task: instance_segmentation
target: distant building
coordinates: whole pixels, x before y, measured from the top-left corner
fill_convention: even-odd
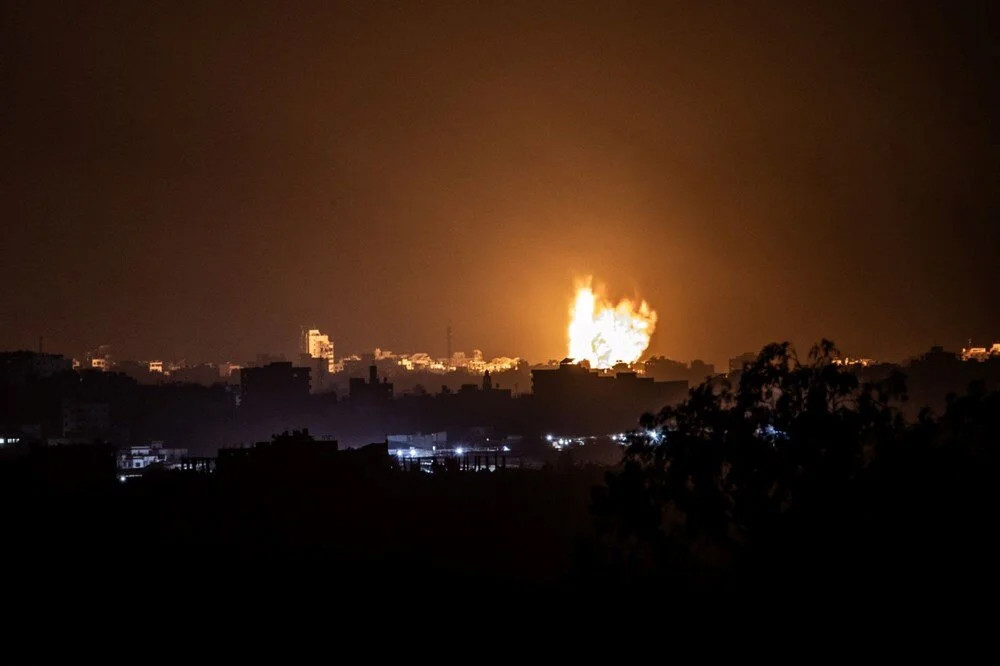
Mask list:
[[[352,377],[349,381],[349,395],[351,400],[375,401],[390,400],[393,396],[393,384],[388,382],[387,378],[383,378],[382,382],[379,382],[377,374],[378,370],[376,365],[372,364],[369,368],[369,375],[367,383],[364,378]]]
[[[300,343],[299,366],[311,368],[311,392],[320,393],[330,390],[332,384],[329,376],[337,370],[334,358],[334,346],[328,335],[324,334],[318,329],[309,329],[303,328]]]
[[[80,440],[107,439],[111,433],[110,406],[105,402],[69,400],[64,403],[62,411],[63,437]]]
[[[687,364],[660,356],[648,359],[642,366],[644,376],[659,381],[684,381],[692,385],[700,384],[710,377],[715,375],[715,365],[696,359]],[[617,372],[627,372],[631,370],[628,364],[618,364],[611,368]]]
[[[685,363],[660,356],[648,359],[643,365],[645,376],[650,377],[658,381],[686,381],[688,378],[688,368]]]
[[[115,362],[114,371],[117,373],[123,374],[134,379],[139,383],[150,384],[162,382],[164,377],[163,373],[151,373],[148,368],[148,363],[142,363],[132,360],[124,360]]]
[[[291,362],[274,362],[262,367],[244,368],[241,372],[241,385],[243,396],[243,405],[278,406],[285,406],[302,402],[308,399],[310,388],[310,368],[294,367]]]
[[[225,362],[218,366],[220,378],[229,378],[234,376],[238,377],[238,374],[242,368],[242,366],[231,362]]]
[[[162,442],[154,442],[144,446],[132,446],[121,449],[118,455],[118,470],[125,475],[133,474],[138,470],[144,470],[154,465],[166,469],[174,469],[179,468],[183,459],[187,457],[189,451],[185,448],[162,448]]]
[[[426,353],[421,352],[402,356],[397,363],[406,370],[429,370],[443,372],[447,370],[448,366],[446,362],[439,360],[435,360]],[[464,362],[464,354],[459,352],[455,355],[462,354],[463,364]]]
[[[86,368],[97,369],[103,371],[111,370],[112,364],[111,349],[110,345],[100,345],[97,349],[86,352],[85,362],[81,365]]]
[[[687,396],[688,381],[659,382],[647,377],[640,377],[634,372],[620,372],[612,377],[591,371],[566,359],[556,369],[538,368],[532,370],[532,394],[538,425],[561,432],[571,429],[578,434],[608,434],[636,427],[639,417],[645,412],[657,412],[665,406],[678,403]]]
[[[198,384],[206,386],[210,386],[220,382],[222,378],[219,368],[211,364],[200,364],[198,365],[176,368],[170,372],[170,381],[176,383],[185,383]]]
[[[163,373],[164,369],[164,365],[162,361],[155,360],[148,362],[148,372],[153,373]]]
[[[323,334],[319,329],[304,329],[300,345],[300,352],[316,359],[327,359],[332,366],[334,359],[334,345],[327,334]]]
[[[394,360],[396,365],[408,371],[428,371],[441,374],[461,370],[474,374],[478,374],[488,371],[495,373],[515,369],[522,360],[516,357],[496,357],[487,361],[480,350],[474,349],[471,358],[461,351],[454,352],[450,358],[434,359],[429,354],[422,352],[398,355],[376,349],[376,360],[389,359]]]
[[[61,355],[39,353],[27,351],[0,352],[0,378],[4,383],[17,384],[22,384],[30,378],[44,378],[72,369],[72,362]]]
[[[703,382],[707,379],[715,375],[715,368],[713,364],[707,363],[701,360],[698,359],[691,361],[688,372],[688,379],[690,384],[699,384]]]
[[[755,352],[747,352],[734,357],[729,360],[729,374],[742,372],[745,366],[754,363],[759,355]]]
[[[977,361],[982,362],[994,358],[1000,357],[1000,343],[994,343],[988,348],[984,346],[980,347],[971,347],[961,349],[961,359],[964,361]]]
[[[448,444],[447,431],[424,434],[393,434],[387,436],[388,452],[391,456],[430,454],[439,449],[443,450],[447,448]]]
[[[293,431],[274,436],[270,442],[260,442],[249,448],[219,448],[216,468],[219,479],[242,479],[264,484],[274,484],[285,487],[291,482],[308,485],[314,483],[329,484],[331,479],[353,479],[361,470],[387,470],[391,467],[386,443],[374,444],[351,450],[340,450],[337,440],[318,440],[310,436],[308,431]]]
[[[325,393],[333,389],[332,374],[329,359],[320,357],[315,358],[307,354],[300,354],[298,366],[309,368],[311,372],[310,389],[310,393]]]

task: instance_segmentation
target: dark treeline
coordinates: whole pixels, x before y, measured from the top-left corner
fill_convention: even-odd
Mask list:
[[[647,589],[660,587],[703,597],[707,591],[759,595],[791,593],[811,597],[918,599],[990,589],[996,583],[997,553],[995,542],[997,453],[1000,446],[1000,394],[975,381],[963,395],[949,394],[940,417],[925,407],[914,422],[904,419],[900,408],[908,402],[906,378],[897,371],[876,382],[861,382],[856,374],[834,364],[836,349],[825,340],[802,361],[787,343],[767,345],[734,384],[720,379],[694,388],[686,402],[643,417],[643,429],[631,437],[621,470],[608,474],[607,483],[593,491],[598,537],[585,551],[582,566],[591,583]]]

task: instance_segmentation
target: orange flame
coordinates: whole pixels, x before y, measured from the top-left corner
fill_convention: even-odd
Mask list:
[[[571,320],[568,328],[569,346],[569,356],[578,362],[587,360],[592,368],[608,368],[619,362],[631,363],[637,361],[648,346],[657,320],[657,315],[644,300],[637,305],[629,299],[622,299],[615,305],[601,295],[595,293],[591,286],[592,279],[588,276],[584,285],[578,288],[570,312]]]

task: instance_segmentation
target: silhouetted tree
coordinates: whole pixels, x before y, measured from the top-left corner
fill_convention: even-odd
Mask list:
[[[789,343],[767,345],[741,375],[737,387],[720,378],[693,388],[686,402],[642,417],[640,430],[631,434],[621,470],[608,475],[606,485],[595,489],[593,506],[600,534],[600,561],[626,579],[656,577],[690,580],[733,573],[752,556],[779,551],[792,533],[798,538],[834,529],[846,507],[856,500],[865,471],[881,448],[890,447],[904,426],[892,401],[905,398],[903,376],[894,375],[881,384],[860,384],[855,374],[834,362],[838,355],[833,343],[825,340],[813,347],[806,362],[801,361]]]

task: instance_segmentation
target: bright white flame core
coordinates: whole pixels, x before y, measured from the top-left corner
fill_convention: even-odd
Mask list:
[[[579,288],[570,311],[571,320],[568,328],[569,344],[569,356],[578,362],[587,360],[592,368],[608,368],[619,362],[631,363],[637,361],[648,346],[657,320],[657,315],[644,300],[637,305],[629,299],[621,299],[617,305],[595,293],[588,278],[585,285]]]

